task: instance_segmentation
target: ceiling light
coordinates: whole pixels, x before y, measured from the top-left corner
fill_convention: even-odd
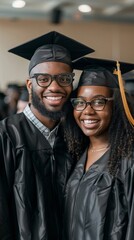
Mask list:
[[[26,2],[22,0],[16,0],[12,2],[12,7],[17,8],[23,8],[25,6]]]
[[[91,12],[92,9],[91,8],[89,5],[80,5],[78,8],[80,12],[86,13]]]

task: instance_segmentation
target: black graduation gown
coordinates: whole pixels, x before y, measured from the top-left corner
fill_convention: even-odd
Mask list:
[[[74,171],[68,182],[66,192],[65,214],[64,227],[63,240],[134,240],[134,154],[133,159],[129,161],[126,159],[122,160],[121,173],[114,178],[109,174],[107,164],[109,156],[109,151],[108,151],[90,167],[88,171],[84,173],[84,168],[86,160],[87,152],[86,150],[79,162],[78,162]]]
[[[66,182],[73,165],[67,152],[66,147],[59,128],[54,148],[52,149],[49,143],[40,131],[27,119],[23,113],[20,113],[3,120],[0,124],[0,240],[57,240],[61,239],[61,230],[62,218],[61,220],[62,212],[63,196]]]

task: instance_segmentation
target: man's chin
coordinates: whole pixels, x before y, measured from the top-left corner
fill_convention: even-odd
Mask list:
[[[34,106],[42,116],[49,118],[53,120],[57,121],[62,117],[64,116],[64,112],[61,110],[56,110],[55,108],[51,110],[49,110],[43,106],[37,106],[39,107]]]
[[[40,102],[40,100],[37,95],[36,95],[34,91],[32,93],[32,97],[33,96],[31,100],[32,104],[42,116],[49,118],[56,121],[60,120],[63,116],[64,118],[65,112],[66,104],[65,102],[63,107],[63,105],[61,106],[62,105],[57,105],[57,108],[56,105],[50,106],[51,105],[47,106],[46,106]],[[62,108],[64,109],[61,109]]]
[[[48,112],[41,112],[42,115],[56,121],[60,120],[64,115],[64,112],[60,111],[54,111],[56,112],[50,111],[46,111]]]

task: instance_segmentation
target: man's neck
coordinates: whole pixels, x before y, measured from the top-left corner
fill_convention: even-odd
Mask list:
[[[52,130],[54,127],[55,129],[55,126],[60,122],[55,120],[54,120],[42,115],[36,108],[35,109],[33,105],[31,105],[30,108],[33,113],[39,121],[49,129]]]

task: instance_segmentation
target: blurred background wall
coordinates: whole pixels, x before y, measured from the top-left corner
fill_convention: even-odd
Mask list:
[[[95,49],[95,53],[90,54],[91,57],[105,58],[128,62],[134,62],[134,23],[128,22],[114,22],[110,21],[96,20],[85,21],[83,20],[73,21],[66,20],[59,24],[54,24],[46,20],[32,20],[4,19],[0,19],[0,90],[5,90],[7,83],[18,82],[20,85],[25,83],[25,81],[28,76],[28,67],[29,61],[26,60],[11,53],[8,53],[8,49],[12,48],[23,43],[46,33],[54,30],[73,38]]]

